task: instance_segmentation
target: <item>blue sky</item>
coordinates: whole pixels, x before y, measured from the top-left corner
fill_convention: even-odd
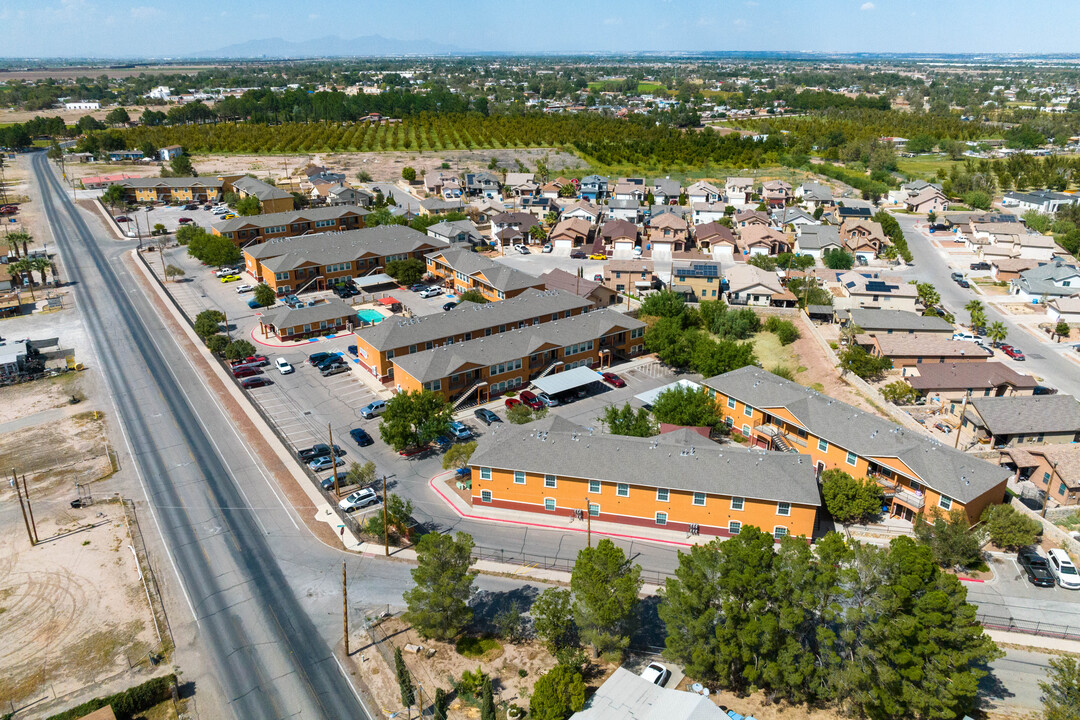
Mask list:
[[[531,52],[726,50],[769,50],[863,52],[1080,52],[1080,2],[994,0],[585,0],[518,3],[502,0],[335,0],[169,0],[0,0],[0,57],[112,56],[179,56],[251,40],[278,37],[303,41],[334,34],[346,38],[375,34],[407,41],[435,40],[464,49]]]

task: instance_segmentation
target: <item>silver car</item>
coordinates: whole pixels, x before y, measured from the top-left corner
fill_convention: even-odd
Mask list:
[[[379,499],[373,488],[365,488],[351,494],[339,502],[339,508],[345,512],[349,512],[377,503]]]

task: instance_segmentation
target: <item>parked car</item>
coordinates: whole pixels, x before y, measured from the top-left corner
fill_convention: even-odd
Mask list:
[[[261,303],[253,297],[253,298],[249,299],[247,303],[248,307],[252,309],[255,309],[263,306]]]
[[[516,245],[516,250],[521,254],[531,254],[527,246],[523,245]]]
[[[603,380],[614,387],[618,388],[622,388],[626,387],[626,382],[613,372],[604,372],[602,375]]]
[[[222,219],[227,220],[234,219],[238,216],[235,213],[229,212],[223,215],[222,214]]]
[[[307,360],[309,364],[316,366],[321,363],[330,358],[334,355],[328,352],[318,352],[310,355]]]
[[[336,476],[338,489],[354,485],[355,483],[347,479],[347,475],[343,473],[337,473]],[[325,478],[320,483],[322,489],[329,491],[333,489],[335,484],[335,474],[331,474]]]
[[[448,302],[442,305],[443,311],[448,311],[453,309],[457,307],[458,303],[452,302]]]
[[[364,447],[372,445],[375,442],[368,432],[361,428],[355,428],[349,431],[350,436],[360,447]]]
[[[509,409],[515,406],[523,404],[521,400],[517,398],[507,398],[504,403],[505,407]]]
[[[189,203],[183,206],[184,211],[191,211],[200,209],[198,203]]]
[[[319,472],[336,467],[345,466],[345,461],[339,457],[322,456],[308,462],[308,467],[314,472]]]
[[[1004,345],[1000,348],[1004,354],[1010,358],[1017,361],[1024,361],[1025,357],[1022,351],[1010,345]]]
[[[290,305],[302,305],[302,304],[298,297],[294,294],[290,294],[283,297],[283,302]]]
[[[671,676],[670,670],[661,664],[653,662],[640,672],[640,676],[654,684],[663,687]]]
[[[269,361],[265,356],[259,355],[255,355],[245,358],[242,363],[262,367],[269,365]]]
[[[370,403],[361,409],[360,413],[363,418],[368,419],[381,415],[386,410],[386,402],[383,400],[377,400]]]
[[[254,291],[254,286],[247,284],[243,284],[236,287],[237,294],[242,294]]]
[[[551,243],[545,243],[542,247],[542,253],[550,253],[553,251],[553,247]]]
[[[347,299],[353,296],[357,293],[347,286],[339,285],[335,285],[332,289],[333,293],[340,298]]]
[[[1065,550],[1058,548],[1053,548],[1048,551],[1048,563],[1051,571],[1057,579],[1058,585],[1067,589],[1080,589],[1080,573],[1072,562]]]
[[[1017,562],[1024,570],[1029,581],[1033,584],[1040,587],[1053,587],[1056,583],[1055,576],[1051,570],[1046,559],[1039,554],[1033,547],[1024,547],[1017,554]]]
[[[991,270],[991,267],[990,263],[984,262],[976,262],[970,264],[969,269],[975,271],[984,271]]]
[[[474,411],[474,416],[485,424],[489,426],[494,422],[500,422],[499,416],[489,409],[485,408],[479,408]]]
[[[544,407],[544,403],[538,399],[537,395],[527,390],[521,392],[519,395],[521,401],[532,409],[537,410]]]
[[[215,270],[214,275],[219,278],[230,275],[238,274],[240,270],[234,267],[223,267]]]
[[[436,297],[443,294],[441,289],[434,287],[428,287],[421,291],[419,294],[420,297],[425,299],[429,298]]]
[[[283,357],[277,357],[274,364],[282,375],[290,374],[295,371],[294,367]]]
[[[131,222],[130,218],[126,216],[121,215],[114,218],[114,220],[118,223],[126,223]]]
[[[321,371],[332,366],[343,366],[346,364],[345,360],[338,355],[334,354],[316,365],[315,368]]]
[[[606,260],[607,256],[603,254],[597,253],[593,253],[588,256],[588,259],[593,260]]]
[[[950,274],[950,278],[955,282],[965,279],[964,278],[963,272],[955,271]]]
[[[958,285],[962,288],[966,288],[964,289],[970,288],[970,284],[967,280],[962,278],[962,279],[956,281]]]
[[[241,387],[245,389],[267,386],[273,384],[272,380],[269,379],[264,376],[260,375],[259,376],[243,378],[240,382]]]
[[[348,372],[349,370],[348,366],[343,363],[331,363],[320,369],[320,372],[323,377],[329,377],[338,374]]]
[[[974,334],[964,331],[960,331],[955,333],[950,338],[955,341],[962,341],[975,342],[977,338]]]
[[[202,210],[205,211],[211,211],[212,209],[212,205],[208,204],[206,204],[202,206]]]
[[[243,366],[238,366],[232,369],[233,378],[246,378],[261,374],[261,372],[258,368],[242,365]]]
[[[221,283],[226,283],[238,281],[242,278],[240,275],[233,274],[231,275],[226,275],[221,277],[220,280]]]
[[[188,217],[181,217],[177,220],[179,224],[187,224],[192,223],[194,222],[192,218]]]
[[[536,398],[545,406],[550,407],[558,406],[560,404],[556,398],[550,396],[545,393],[541,392],[536,394]]]
[[[358,352],[357,345],[348,345],[347,348],[347,352],[354,357],[358,357]]]
[[[1035,387],[1033,391],[1033,395],[1051,395],[1056,394],[1060,391],[1056,388],[1045,386],[1039,386]]]
[[[585,259],[586,255],[584,251],[578,250],[573,250],[570,254],[570,259]]]
[[[339,508],[347,513],[379,502],[379,497],[373,488],[365,488],[351,494],[339,502]]]
[[[300,461],[305,462],[309,462],[320,457],[329,456],[331,452],[330,446],[325,443],[318,443],[308,448],[297,451],[297,456]],[[335,444],[333,448],[334,454],[339,457],[347,454],[341,447]]]
[[[593,281],[598,282],[603,282],[603,275],[601,274],[594,274],[593,279]]]
[[[452,421],[449,426],[449,431],[453,438],[457,440],[468,440],[473,436],[472,431],[462,423],[457,421]]]

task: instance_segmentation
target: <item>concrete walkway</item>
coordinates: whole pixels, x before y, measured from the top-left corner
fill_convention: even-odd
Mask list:
[[[6,433],[49,422],[53,422],[84,412],[90,412],[93,408],[88,408],[82,404],[76,404],[41,411],[0,424],[0,433]]]

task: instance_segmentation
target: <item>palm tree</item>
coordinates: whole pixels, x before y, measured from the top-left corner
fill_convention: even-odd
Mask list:
[[[37,270],[41,275],[41,283],[44,287],[48,282],[47,277],[47,273],[52,267],[52,262],[46,257],[28,258],[31,270]]]
[[[987,337],[995,344],[1000,343],[1005,341],[1008,335],[1008,331],[1004,323],[1000,321],[995,321],[987,330]]]
[[[985,325],[986,317],[983,305],[978,299],[971,301],[965,305],[965,309],[969,312],[970,318],[970,325],[973,330],[977,327],[981,327]]]
[[[20,258],[20,240],[19,233],[10,233],[5,236],[4,241],[16,259]]]
[[[28,258],[23,257],[13,262],[8,264],[8,271],[14,276],[18,278],[17,286],[23,285],[24,275],[30,290],[32,298],[36,301],[33,290],[33,283],[32,270],[35,269]]]
[[[29,232],[22,230],[21,230],[8,234],[8,241],[10,246],[13,243],[21,243],[22,247],[22,254],[24,257],[28,255],[28,245],[32,238]]]

